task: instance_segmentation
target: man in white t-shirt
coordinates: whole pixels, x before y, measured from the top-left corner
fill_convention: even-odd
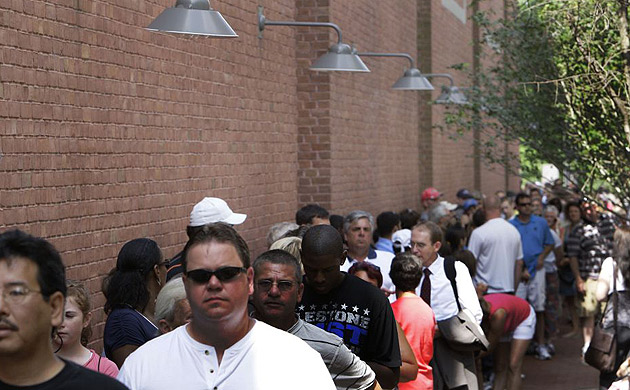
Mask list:
[[[372,249],[370,245],[372,242],[372,233],[374,229],[374,219],[372,215],[364,211],[356,210],[351,212],[345,217],[343,226],[344,236],[347,243],[347,258],[341,267],[341,271],[347,272],[355,262],[367,261],[379,267],[383,278],[382,290],[385,292],[391,302],[395,301],[395,287],[392,282],[389,273],[392,261],[394,257],[393,253]]]
[[[514,226],[501,217],[501,200],[495,196],[490,196],[485,200],[484,205],[487,221],[481,226],[473,230],[469,242],[468,248],[475,256],[477,260],[477,272],[474,280],[476,284],[481,283],[488,285],[488,293],[514,293],[522,275],[523,267],[523,257],[521,239],[519,232]]]
[[[145,344],[130,355],[121,368],[118,379],[133,390],[210,389],[216,390],[223,389],[336,389],[334,384],[319,354],[297,337],[250,318],[247,312],[248,297],[253,293],[253,276],[247,244],[230,225],[222,223],[206,225],[187,242],[182,258],[183,278],[192,313],[191,322]]]

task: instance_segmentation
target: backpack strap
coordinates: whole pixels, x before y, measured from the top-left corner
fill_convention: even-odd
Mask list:
[[[462,310],[459,302],[459,298],[458,291],[456,283],[456,277],[457,273],[455,267],[455,258],[451,256],[444,257],[444,267],[445,273],[449,281],[450,281],[455,298],[458,309],[460,311]]]

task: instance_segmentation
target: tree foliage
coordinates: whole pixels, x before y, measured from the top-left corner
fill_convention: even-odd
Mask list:
[[[480,65],[471,71],[474,84],[467,95],[471,104],[461,107],[450,107],[445,125],[461,132],[477,128],[482,134],[479,146],[482,154],[488,161],[501,163],[509,168],[518,169],[518,157],[496,147],[515,140],[526,146],[530,158],[554,164],[569,180],[573,180],[587,195],[595,195],[595,183],[604,182],[610,191],[626,201],[629,197],[630,175],[630,58],[627,16],[628,1],[623,0],[532,0],[508,3],[505,16],[498,18],[490,13],[479,12],[473,16],[481,31]]]

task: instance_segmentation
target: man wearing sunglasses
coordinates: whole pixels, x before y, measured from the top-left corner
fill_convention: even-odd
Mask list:
[[[295,389],[298,382],[301,389],[335,389],[334,384],[319,354],[298,338],[249,317],[247,311],[248,296],[253,293],[253,271],[250,265],[249,249],[242,237],[229,225],[222,223],[206,225],[187,242],[182,259],[183,279],[192,314],[191,322],[145,344],[129,356],[122,367],[118,378],[133,390],[210,389]]]
[[[547,223],[545,219],[533,214],[531,196],[526,193],[519,193],[514,200],[519,214],[508,222],[514,225],[521,235],[522,250],[524,265],[530,275],[529,279],[518,285],[516,295],[521,298],[526,300],[533,306],[536,313],[537,320],[535,338],[537,344],[535,357],[540,360],[551,360],[551,354],[544,342],[544,315],[546,295],[545,291],[546,287],[545,283],[544,260],[553,249],[554,241]]]
[[[254,293],[251,299],[255,309],[251,316],[277,328],[288,332],[302,339],[321,355],[338,389],[373,389],[376,384],[375,374],[367,364],[362,361],[345,346],[341,338],[318,327],[305,322],[297,317],[295,309],[301,299],[304,288],[301,267],[297,259],[289,253],[282,250],[271,250],[259,256],[253,263],[254,275]]]

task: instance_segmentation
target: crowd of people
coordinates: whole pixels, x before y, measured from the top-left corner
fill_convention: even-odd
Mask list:
[[[582,356],[588,351],[594,327],[615,328],[617,343],[615,370],[600,373],[600,388],[628,388],[627,376],[630,345],[630,303],[625,286],[630,284],[630,228],[612,213],[570,191],[544,191],[534,186],[518,194],[499,192],[485,196],[463,188],[456,193],[457,203],[447,202],[435,187],[421,192],[422,210],[384,211],[375,218],[362,209],[338,216],[313,203],[299,209],[294,220],[272,225],[267,238],[269,249],[254,259],[237,229],[248,216],[233,212],[224,200],[206,197],[193,208],[186,231],[189,240],[176,256],[167,260],[156,242],[148,238],[133,239],[121,246],[115,266],[102,282],[107,318],[102,336],[103,354],[87,347],[91,337],[91,305],[89,292],[81,282],[67,280],[59,253],[46,241],[15,229],[0,234],[0,389],[263,389],[521,389],[523,357],[528,353],[543,361],[553,359],[556,337],[582,337]],[[571,330],[560,336],[564,321],[570,321]],[[617,307],[605,303],[615,291]]]

